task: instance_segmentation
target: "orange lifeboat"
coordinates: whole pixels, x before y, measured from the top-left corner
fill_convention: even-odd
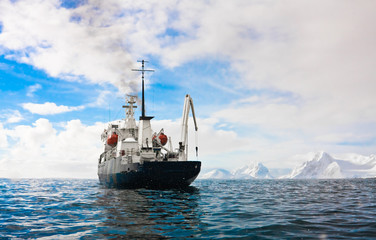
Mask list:
[[[167,135],[163,134],[165,133],[160,133],[158,137],[160,144],[163,146],[167,143],[168,139]],[[154,135],[153,138],[153,140],[155,140],[157,136]]]
[[[168,139],[167,135],[166,135],[162,133],[159,135],[159,138],[160,142],[163,146],[167,143]]]
[[[112,133],[112,135],[108,137],[107,142],[107,144],[111,146],[115,146],[117,143],[118,139],[118,135],[116,133]]]

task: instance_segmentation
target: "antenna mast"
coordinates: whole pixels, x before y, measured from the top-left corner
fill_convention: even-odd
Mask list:
[[[142,64],[142,68],[140,69],[132,69],[132,71],[141,71],[142,73],[142,114],[141,118],[145,119],[145,105],[144,88],[144,72],[148,71],[153,72],[154,72],[154,70],[146,69],[144,69],[144,63],[149,61],[142,60],[138,60],[137,62],[141,62]]]

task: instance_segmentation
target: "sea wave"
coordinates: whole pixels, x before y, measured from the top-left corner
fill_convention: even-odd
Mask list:
[[[172,238],[181,239],[189,238],[198,239],[248,238],[271,239],[310,238],[317,239],[346,239],[350,238],[365,239],[376,238],[376,191],[375,187],[376,179],[308,180],[197,180],[190,188],[171,190],[156,190],[142,189],[132,190],[108,189],[101,186],[97,180],[63,179],[0,179],[0,237],[4,239],[26,238],[39,239],[76,239],[133,238],[154,239]]]

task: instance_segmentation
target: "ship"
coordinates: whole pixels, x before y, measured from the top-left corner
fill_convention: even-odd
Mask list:
[[[181,125],[181,138],[177,148],[173,150],[171,138],[166,135],[163,128],[157,132],[152,131],[151,122],[153,116],[146,116],[145,109],[144,74],[147,71],[154,71],[145,69],[145,60],[139,60],[142,64],[141,69],[131,69],[142,72],[142,98],[141,115],[137,124],[134,116],[137,105],[137,96],[133,95],[127,95],[125,107],[125,118],[120,120],[110,122],[101,135],[104,146],[104,151],[100,154],[98,162],[98,175],[100,183],[105,187],[114,188],[129,188],[133,189],[138,188],[161,189],[183,188],[187,187],[196,179],[200,172],[201,168],[201,162],[188,160],[188,124],[190,109],[196,133],[198,129],[194,108],[193,101],[189,94],[185,95]],[[196,157],[198,153],[198,148],[196,145]]]

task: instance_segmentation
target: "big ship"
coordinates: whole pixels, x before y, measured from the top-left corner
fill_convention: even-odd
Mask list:
[[[166,136],[163,128],[158,132],[153,132],[151,125],[152,116],[145,116],[144,72],[151,71],[144,68],[145,61],[141,59],[142,69],[134,69],[142,72],[142,102],[141,115],[137,124],[134,116],[136,105],[137,96],[129,95],[127,96],[125,108],[125,119],[109,123],[107,128],[101,133],[101,138],[104,144],[104,152],[100,155],[98,163],[98,175],[100,183],[107,187],[124,188],[151,188],[155,189],[178,188],[183,188],[189,186],[197,177],[201,168],[201,161],[188,161],[188,123],[190,110],[191,110],[196,133],[198,129],[192,98],[188,94],[185,96],[181,126],[181,137],[178,148],[174,149],[172,147],[171,138]],[[196,156],[198,148],[196,145]]]

